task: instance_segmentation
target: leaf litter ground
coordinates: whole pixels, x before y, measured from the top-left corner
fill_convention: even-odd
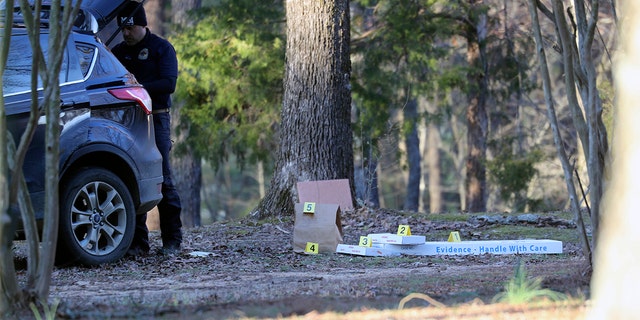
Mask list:
[[[76,266],[54,269],[50,301],[60,301],[56,312],[61,319],[230,319],[245,318],[372,319],[469,318],[511,318],[514,314],[531,316],[526,318],[582,318],[589,289],[590,273],[576,241],[563,241],[563,255],[508,255],[368,257],[338,254],[303,255],[294,253],[292,245],[293,220],[273,220],[268,222],[248,220],[221,222],[186,230],[181,254],[165,256],[153,253],[149,256],[124,259],[116,263],[91,268]],[[359,209],[341,214],[345,244],[357,244],[360,236],[370,233],[394,232],[400,224],[410,225],[413,234],[425,235],[428,241],[444,241],[449,231],[460,231],[463,240],[495,240],[502,238],[493,231],[505,224],[471,216],[465,220],[441,220],[438,215],[412,215],[386,210]],[[492,303],[492,298],[504,290],[504,284],[512,278],[518,263],[524,263],[528,276],[543,279],[542,286],[568,295],[579,301],[543,306],[514,306]],[[548,235],[577,233],[568,222],[548,216],[534,216],[534,221],[519,222],[521,238],[532,238],[525,230],[551,230]],[[397,311],[400,301],[413,293],[423,294],[425,298],[410,299],[404,306],[405,310]],[[158,232],[151,232],[152,252],[161,245]],[[204,252],[206,256],[192,256],[190,252]],[[16,249],[17,261],[25,260]]]

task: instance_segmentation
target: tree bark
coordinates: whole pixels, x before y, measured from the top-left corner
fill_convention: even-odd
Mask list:
[[[431,103],[424,98],[425,109],[429,116],[426,121],[426,131],[424,139],[425,140],[424,155],[426,166],[425,178],[427,182],[429,199],[428,208],[424,208],[425,212],[438,213],[443,212],[442,181],[441,176],[440,159],[441,137],[439,127],[440,123],[430,117],[436,115],[438,111],[438,103],[440,96],[439,90],[436,88],[434,95],[434,101]]]
[[[145,0],[144,7],[147,19],[148,27],[152,32],[158,35],[165,36],[164,24],[165,20],[163,12],[163,9],[167,0]]]
[[[410,124],[410,127],[405,134],[405,140],[408,166],[409,170],[407,184],[407,191],[404,204],[403,209],[409,211],[418,211],[419,206],[420,192],[421,170],[420,140],[418,136],[417,127],[417,121],[418,115],[417,106],[417,102],[415,98],[411,98],[403,108],[404,116],[404,121]]]
[[[586,156],[590,184],[589,195],[591,202],[591,224],[594,231],[593,238],[593,244],[597,243],[600,215],[601,199],[604,193],[603,174],[608,148],[607,132],[602,120],[602,103],[597,85],[598,77],[593,56],[593,46],[598,20],[600,1],[593,0],[591,1],[574,1],[575,13],[575,19],[577,23],[578,45],[579,60],[580,64],[574,67],[574,72],[578,73],[576,85],[579,89],[587,120],[588,136],[588,152]]]
[[[537,11],[535,5],[535,0],[529,0],[529,8],[531,16],[536,43],[537,52],[540,68],[543,87],[547,109],[547,114],[553,133],[554,142],[559,159],[562,165],[565,181],[568,190],[571,203],[571,208],[578,222],[579,234],[585,256],[591,261],[591,251],[582,220],[578,198],[576,189],[574,184],[572,167],[569,163],[568,158],[560,132],[559,126],[552,94],[550,73],[548,67],[546,56],[543,46],[543,39],[541,34]]]
[[[468,141],[468,156],[466,162],[466,168],[467,212],[486,212],[486,158],[488,119],[486,110],[487,86],[487,63],[485,59],[484,44],[487,33],[487,14],[476,12],[471,14],[470,21],[467,31],[467,62],[473,72],[469,75],[470,85],[468,96],[467,121],[468,129],[467,133]],[[472,10],[478,6],[484,4],[484,0],[468,0]]]
[[[201,159],[195,155],[191,147],[185,143],[188,130],[187,125],[187,121],[180,121],[180,104],[179,102],[172,105],[172,126],[174,134],[175,144],[178,147],[173,151],[170,159],[172,167],[172,177],[181,199],[182,208],[181,217],[182,222],[185,227],[193,227],[201,225],[201,202],[202,170]]]
[[[287,35],[283,106],[281,114],[281,130],[279,134],[280,144],[276,166],[269,190],[256,209],[251,212],[251,216],[255,218],[283,215],[293,215],[294,205],[298,200],[296,185],[297,181],[310,181],[347,178],[350,182],[352,199],[354,194],[353,174],[354,170],[352,145],[350,80],[351,71],[349,41],[350,26],[349,21],[349,0],[320,1],[310,0],[286,1]]]
[[[456,180],[456,187],[455,191],[458,193],[459,203],[458,209],[461,210],[467,207],[467,203],[466,174],[466,147],[468,146],[467,139],[467,135],[464,134],[463,125],[462,126],[463,121],[459,119],[459,116],[453,113],[447,123],[452,136],[454,143],[452,143],[450,148],[445,148],[444,150],[451,158],[455,167],[454,171]],[[448,103],[453,104],[455,101],[451,95],[447,95]]]
[[[428,124],[427,130],[426,159],[428,170],[428,182],[429,204],[429,208],[428,212],[438,213],[443,212],[442,185],[440,162],[440,147],[441,141],[439,129],[435,124]]]
[[[7,140],[8,142],[6,115],[6,111],[4,105],[4,99],[3,86],[0,86],[0,124],[0,287],[2,294],[0,294],[0,314],[7,314],[13,310],[15,302],[18,298],[18,282],[15,274],[12,247],[13,234],[11,226],[12,222],[9,213],[10,204],[9,199],[9,183],[10,179],[8,175],[9,170]],[[11,30],[4,28],[0,48],[0,83],[3,83],[3,77],[7,59],[9,45],[11,37]],[[6,7],[0,8],[8,12],[9,6],[13,6],[13,1],[6,1]],[[2,23],[9,23],[5,19],[12,19],[9,17],[4,17]]]
[[[51,278],[56,254],[56,247],[58,235],[59,215],[59,164],[60,142],[60,126],[58,121],[60,116],[60,87],[59,76],[66,44],[74,19],[70,18],[76,16],[79,8],[79,2],[72,6],[70,0],[63,1],[55,0],[51,5],[47,64],[43,66],[44,75],[41,73],[44,90],[43,95],[46,122],[45,127],[45,198],[44,209],[45,215],[43,223],[42,239],[40,244],[39,259],[37,267],[37,277],[34,284],[36,288],[28,288],[27,292],[31,291],[35,299],[47,303],[49,294]]]
[[[554,20],[562,50],[566,94],[572,114],[573,123],[579,135],[585,155],[589,179],[589,192],[591,224],[593,231],[591,244],[597,244],[600,215],[601,199],[604,191],[603,176],[608,149],[607,132],[602,120],[602,106],[597,85],[597,77],[593,57],[593,44],[599,11],[599,1],[574,1],[573,11],[569,10],[566,14],[564,3],[560,0],[553,0],[552,4]]]
[[[180,115],[181,104],[178,100],[173,102],[171,118],[175,140],[176,150],[172,153],[171,162],[173,171],[172,176],[182,202],[182,222],[185,227],[201,226],[201,197],[202,169],[201,158],[195,155],[191,147],[185,144],[186,138],[189,132],[188,121],[182,121]],[[171,5],[172,9],[171,22],[176,25],[181,26],[187,26],[190,20],[187,17],[188,11],[200,8],[201,4],[201,0],[172,0]]]
[[[365,144],[362,148],[362,162],[356,167],[354,175],[356,194],[357,198],[362,200],[364,206],[375,208],[380,208],[380,199],[378,189],[378,177],[377,172],[378,160],[374,155],[370,140],[362,143]]]
[[[202,0],[171,0],[172,18],[172,22],[179,26],[187,26],[189,25],[194,21],[188,18],[189,11],[196,9],[201,7]]]

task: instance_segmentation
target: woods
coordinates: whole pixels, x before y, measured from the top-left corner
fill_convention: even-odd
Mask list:
[[[148,0],[146,4],[153,27],[175,44],[180,64],[174,121],[176,181],[185,201],[185,225],[196,226],[206,221],[247,216],[259,219],[293,215],[297,181],[349,178],[354,204],[359,207],[384,207],[423,213],[460,212],[464,213],[572,210],[585,256],[593,263],[596,246],[611,162],[609,131],[613,129],[615,87],[612,57],[616,54],[618,18],[614,1],[522,0],[478,0],[432,1],[395,0],[269,1],[257,3],[248,0],[190,1]],[[48,158],[51,223],[57,224],[57,142],[52,138]],[[52,257],[44,256],[40,274],[44,276],[36,291],[42,300],[47,294],[46,274]],[[4,191],[0,203],[5,227],[10,199]],[[60,106],[51,102],[47,123],[55,123]],[[19,290],[11,278],[3,277],[2,285],[12,292]],[[43,237],[49,247],[57,232],[50,226]],[[3,254],[3,270],[11,271],[8,255]],[[8,191],[9,177],[1,175],[2,190]],[[54,77],[48,77],[44,88],[57,87]],[[0,301],[7,309],[17,294]],[[8,241],[7,228],[2,227],[0,237]],[[9,165],[2,159],[0,170],[8,172]],[[55,91],[45,91],[56,101]]]
[[[492,1],[422,2],[394,0],[376,2],[355,0],[350,4],[352,80],[351,124],[353,133],[355,196],[358,203],[422,212],[545,211],[571,208],[561,163],[557,156],[547,116],[536,56],[531,45],[534,41],[527,2]],[[230,61],[220,57],[223,52],[203,49],[185,55],[186,61],[215,52],[202,66],[217,66],[209,81],[211,90],[197,103],[187,103],[187,109],[204,111],[185,115],[193,133],[189,139],[208,139],[192,147],[205,161],[204,172],[214,172],[203,177],[203,221],[216,220],[219,213],[226,217],[243,215],[257,207],[275,171],[279,111],[282,98],[278,64],[284,63],[284,55],[270,49],[277,43],[285,43],[283,28],[284,10],[277,11],[278,1],[263,7],[235,1],[233,10],[222,0],[208,16],[232,19],[233,25],[216,24],[216,30],[235,32],[220,35],[217,41],[196,41],[233,48],[237,42],[274,53],[272,62],[262,65],[273,67],[274,73],[252,67],[270,55],[252,55],[249,50]],[[554,72],[552,94],[557,103],[558,123],[562,142],[586,192],[596,192],[590,186],[584,142],[589,138],[578,134],[581,123],[565,94],[567,86],[560,74]],[[613,32],[600,32],[593,44],[598,88],[603,88],[598,116],[601,124],[610,123],[612,102],[610,73]],[[548,65],[563,66],[561,44],[550,5],[540,1],[541,23],[545,49],[550,51]],[[269,74],[269,85],[254,86],[248,91],[240,85],[229,88],[227,66],[243,72],[232,77],[239,81]],[[596,21],[602,30],[611,30],[613,20]],[[601,16],[610,17],[614,15],[610,6],[601,6]],[[579,207],[586,207],[590,200],[578,194]],[[211,25],[211,20],[203,20],[193,30]],[[248,43],[249,30],[259,30]],[[240,105],[245,112],[228,112]],[[196,67],[200,77],[205,75],[203,67]],[[207,134],[197,134],[199,128],[207,128]],[[239,117],[260,114],[251,120]],[[217,116],[203,116],[216,109]],[[573,15],[583,19],[580,11]],[[262,128],[259,134],[251,131]],[[242,187],[230,182],[239,181]],[[192,43],[185,34],[186,43]]]
[[[604,171],[609,140],[605,123],[610,123],[612,101],[611,54],[615,32],[594,32],[615,29],[615,6],[578,1],[569,7],[563,2],[458,1],[445,3],[394,0],[390,1],[355,1],[348,6],[351,18],[349,47],[353,69],[325,69],[328,78],[314,79],[318,65],[337,59],[334,41],[326,41],[313,21],[297,26],[300,17],[320,19],[285,6],[286,42],[284,90],[278,126],[267,126],[260,136],[268,139],[248,140],[251,130],[238,118],[260,110],[264,114],[248,121],[271,118],[276,108],[261,108],[265,101],[236,102],[246,92],[224,87],[229,78],[210,81],[213,86],[198,103],[201,112],[214,111],[218,118],[194,113],[188,120],[202,128],[221,125],[229,127],[206,135],[207,143],[195,148],[207,159],[214,159],[215,169],[230,170],[228,157],[234,157],[240,169],[253,170],[251,166],[274,162],[267,194],[248,196],[258,204],[243,207],[255,218],[291,214],[296,197],[295,182],[346,177],[353,180],[354,199],[359,205],[393,207],[408,211],[427,212],[546,211],[571,209],[578,226],[585,256],[591,257],[597,240],[597,231],[588,236],[583,215],[585,211],[592,229],[598,230]],[[346,103],[329,97],[340,92],[340,87],[325,87],[324,83],[338,82],[342,77],[332,74],[336,71],[351,79],[349,86],[352,91],[349,106],[325,113],[312,92],[322,92],[329,106]],[[252,15],[232,16],[253,25],[255,17],[271,11],[242,2],[226,7],[230,3],[222,2],[218,6],[237,13],[251,9]],[[323,126],[351,122],[353,144],[334,135],[334,130],[323,131]],[[344,154],[331,152],[335,149],[353,148],[353,161],[343,162]],[[221,204],[209,212],[215,221],[218,212],[237,211]],[[237,25],[229,26],[240,38],[217,38],[226,43],[231,39],[245,41]],[[277,147],[264,154],[259,147],[271,139]],[[264,59],[245,54],[242,58],[246,65]],[[272,26],[277,17],[277,12],[262,24]],[[269,47],[273,42],[255,42],[251,45]],[[241,142],[231,148],[227,142],[239,138]],[[223,58],[219,66],[236,64],[237,59],[225,63]],[[266,181],[264,171],[259,171],[260,181]],[[213,72],[202,79],[219,76]],[[324,59],[317,56],[328,49]],[[272,39],[282,39],[274,31]],[[349,121],[343,114],[349,108]],[[209,98],[219,101],[208,105]],[[219,104],[221,96],[227,104]],[[344,23],[332,26],[345,28]],[[324,146],[329,140],[332,148]]]
[[[356,196],[361,203],[422,212],[481,211],[544,211],[570,207],[562,166],[557,157],[550,125],[547,119],[542,84],[540,80],[527,2],[493,1],[420,2],[398,1],[355,1],[351,3],[352,120]],[[273,172],[276,155],[272,152],[263,153],[255,146],[275,146],[266,142],[277,127],[268,125],[257,140],[247,140],[231,146],[228,141],[244,136],[249,128],[234,130],[232,134],[215,139],[205,146],[205,157],[219,160],[221,155],[228,157],[213,184],[204,187],[218,191],[202,198],[215,198],[219,200],[209,208],[214,220],[218,212],[250,211],[263,196],[258,191]],[[581,155],[586,139],[574,128],[582,126],[565,97],[566,85],[552,87],[553,99],[558,101],[558,122],[562,141],[586,191],[592,192],[586,167],[587,156]],[[602,31],[593,45],[597,57],[598,82],[604,91],[600,109],[601,123],[609,123],[611,118],[610,55],[614,33]],[[538,7],[544,14],[541,23],[545,48],[551,51],[549,64],[563,66],[560,39],[554,30],[555,19],[548,3]],[[277,16],[260,15],[261,11],[253,11],[251,18],[235,16],[230,30],[239,30],[225,40],[245,38],[259,16],[272,22],[259,25],[272,27],[278,20]],[[263,103],[244,105],[247,111],[259,109],[263,120],[277,118],[279,110]],[[230,131],[238,123],[235,116],[223,121],[203,122],[208,118],[191,118],[199,127],[229,125]],[[209,93],[217,100],[244,96],[220,87]],[[227,182],[235,176],[237,181],[248,181],[243,192],[235,191]],[[612,7],[604,6],[599,10],[604,17],[613,17]],[[598,26],[604,30],[610,30],[613,20],[606,18]],[[243,59],[258,62],[266,55],[252,57],[248,51]],[[249,201],[244,207],[232,207],[239,197]],[[582,208],[586,206],[585,198],[579,194],[577,198]],[[553,82],[558,83],[562,73],[553,73]],[[264,165],[266,177],[258,172],[258,164]],[[277,106],[280,97],[274,94],[272,102]],[[246,21],[247,26],[240,28],[238,21]],[[213,82],[213,89],[225,81]],[[273,32],[268,28],[260,28],[262,32]],[[224,2],[217,8],[224,9]],[[429,207],[433,198],[434,208]]]

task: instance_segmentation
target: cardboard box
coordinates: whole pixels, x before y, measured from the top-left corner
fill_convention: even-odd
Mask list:
[[[371,242],[375,244],[376,243],[391,244],[411,245],[424,244],[426,239],[425,236],[417,235],[404,236],[400,236],[395,234],[387,233],[381,233],[379,234],[369,234],[369,237],[371,237]]]
[[[481,241],[472,241],[450,242],[445,241],[437,242],[429,242],[415,245],[385,244],[384,248],[390,251],[410,255],[469,255],[492,254],[561,254],[563,250],[561,241],[543,239],[545,240],[503,240]]]
[[[374,246],[370,247],[366,247],[355,245],[339,244],[336,249],[336,252],[339,253],[356,255],[367,256],[399,256],[401,252],[394,252],[381,247]]]
[[[351,191],[348,179],[337,179],[333,180],[307,181],[297,182],[298,202],[302,203],[307,202],[334,204],[334,203],[339,205],[341,210],[344,211],[353,210],[353,204],[351,195]]]

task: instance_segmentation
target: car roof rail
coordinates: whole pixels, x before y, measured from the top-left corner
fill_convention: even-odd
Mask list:
[[[13,27],[24,27],[26,26],[22,8],[17,4],[13,7]],[[49,22],[49,7],[44,5],[43,4],[40,14],[40,27],[45,28],[49,27],[50,23]],[[35,11],[35,7],[31,3],[29,7],[33,13]]]
[[[80,9],[74,21],[74,30],[82,32],[93,33],[97,33],[97,23],[94,17],[88,12],[82,9]],[[49,19],[51,6],[49,2],[45,2],[41,4],[40,17],[40,28],[48,28],[50,25]],[[25,27],[23,11],[21,7],[16,4],[13,9],[13,27]],[[33,13],[35,9],[34,4],[30,2],[30,8]]]

